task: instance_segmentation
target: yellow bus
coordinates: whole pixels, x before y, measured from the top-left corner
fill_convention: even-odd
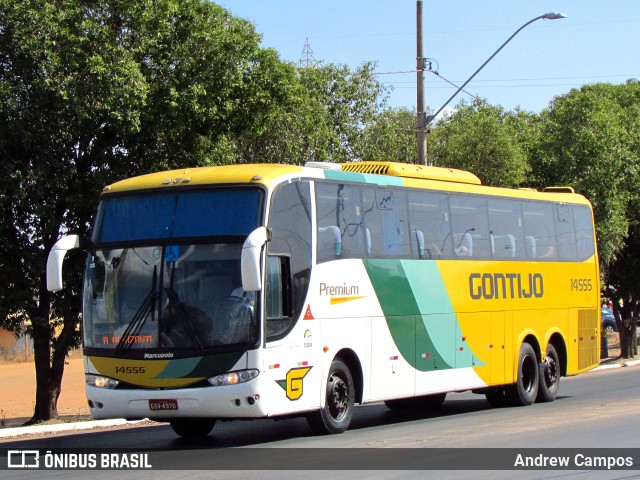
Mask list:
[[[71,235],[60,239],[50,252],[47,270],[49,290],[62,289],[61,270],[66,251],[81,246],[87,250],[82,327],[88,405],[93,417],[167,420],[180,436],[207,436],[218,419],[263,418],[304,415],[317,433],[340,433],[349,428],[355,405],[383,401],[390,409],[431,407],[444,402],[447,392],[472,391],[485,395],[491,406],[522,405],[555,400],[561,377],[578,374],[596,366],[599,360],[599,275],[592,210],[588,200],[565,187],[543,192],[484,187],[475,175],[458,170],[385,162],[358,162],[341,164],[243,165],[186,169],[150,174],[113,183],[102,191],[90,240]]]

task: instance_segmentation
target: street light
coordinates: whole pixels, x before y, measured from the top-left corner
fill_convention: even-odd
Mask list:
[[[566,18],[566,14],[551,12],[536,17],[522,25],[473,73],[455,92],[433,115],[426,116],[424,124],[424,130],[437,116],[467,85],[505,46],[523,29],[532,23],[538,20],[552,20]],[[426,158],[419,158],[419,163],[424,165],[426,162]]]
[[[489,58],[466,80],[464,84],[457,89],[454,93],[439,109],[435,114],[427,116],[425,127],[429,125],[437,116],[464,88],[505,46],[523,29],[532,23],[538,20],[552,20],[566,18],[566,14],[560,13],[550,12],[532,19],[524,24],[513,33]]]

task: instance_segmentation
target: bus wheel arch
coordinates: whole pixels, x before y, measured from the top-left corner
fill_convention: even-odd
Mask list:
[[[350,349],[342,349],[337,354],[333,360],[341,360],[349,369],[354,383],[355,391],[355,403],[362,404],[364,383],[363,376],[363,369],[356,353]]]
[[[307,414],[307,420],[310,426],[316,433],[323,434],[335,434],[342,433],[348,429],[353,415],[356,395],[355,383],[353,377],[350,367],[343,361],[341,357],[336,356],[329,367],[324,393],[325,397],[324,406],[319,409]]]

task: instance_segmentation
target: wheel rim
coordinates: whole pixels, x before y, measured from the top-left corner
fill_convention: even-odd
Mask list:
[[[558,365],[554,358],[547,356],[545,359],[544,378],[546,386],[551,390],[556,387],[558,378]]]
[[[342,378],[334,374],[330,379],[329,383],[328,398],[328,407],[331,415],[337,422],[343,419],[348,412],[349,402],[349,395],[348,386]]]
[[[536,363],[531,357],[527,355],[523,359],[521,367],[522,376],[521,377],[523,390],[529,393],[532,392],[536,385],[535,378],[535,374],[538,373],[533,370],[537,368]]]

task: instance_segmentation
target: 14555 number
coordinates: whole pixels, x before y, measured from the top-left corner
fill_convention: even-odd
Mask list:
[[[593,290],[592,279],[588,278],[582,278],[578,279],[570,279],[571,285],[571,291],[584,292],[589,292]]]

